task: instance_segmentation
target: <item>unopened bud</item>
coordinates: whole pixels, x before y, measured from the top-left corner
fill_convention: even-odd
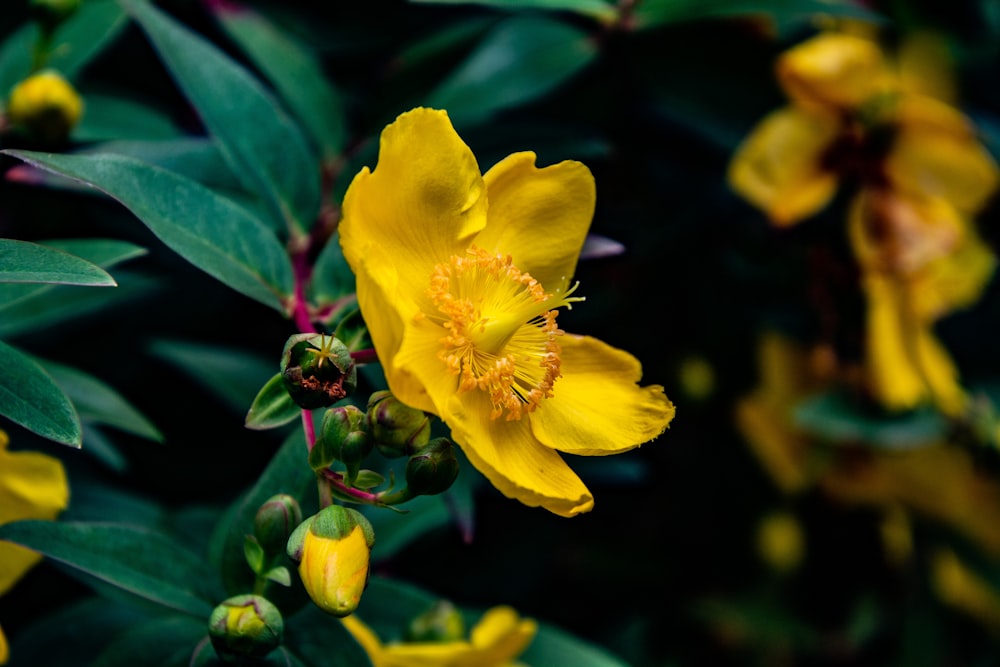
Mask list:
[[[421,450],[430,439],[430,420],[424,412],[406,405],[399,401],[390,391],[380,391],[372,394],[369,399],[367,416],[369,427],[369,433],[380,453],[387,458],[395,458],[411,455]]]
[[[282,356],[281,367],[282,378],[289,394],[298,405],[305,409],[315,409],[329,406],[346,397],[355,390],[357,381],[356,367],[347,347],[337,338],[320,334],[295,334],[287,340]]]
[[[283,619],[278,608],[264,597],[253,595],[240,595],[226,600],[214,609],[209,620],[209,633],[211,641],[219,656],[224,660],[240,660],[247,657],[262,658],[281,644],[283,631]]]
[[[294,531],[288,543],[287,554],[299,563],[299,575],[306,590],[313,601],[324,611],[340,617],[350,615],[357,607],[368,580],[371,548],[374,544],[374,531],[366,518],[355,510],[333,504],[308,519]]]
[[[325,469],[337,459],[347,465],[348,475],[352,480],[357,473],[361,463],[371,451],[372,443],[365,430],[367,426],[364,412],[352,404],[328,410],[324,416],[317,441],[310,453],[309,460],[311,466],[316,470]]]
[[[299,504],[295,498],[286,494],[279,494],[272,497],[260,506],[255,516],[254,523],[254,533],[266,556],[270,558],[285,551],[288,539],[296,527],[302,523],[302,513]]]
[[[428,443],[421,451],[411,457],[406,466],[406,477],[407,487],[413,495],[434,495],[446,491],[456,479],[459,471],[459,465],[451,441],[445,438],[436,438]]]
[[[71,84],[54,70],[45,70],[24,79],[11,90],[6,110],[8,119],[12,125],[24,127],[43,141],[53,143],[65,140],[71,130],[78,122],[83,112],[83,101]]]
[[[459,641],[465,638],[465,627],[461,612],[451,603],[445,600],[440,600],[424,613],[411,620],[404,639],[409,642],[440,642]]]

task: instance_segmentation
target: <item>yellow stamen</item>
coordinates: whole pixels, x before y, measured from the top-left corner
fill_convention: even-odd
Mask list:
[[[507,420],[515,420],[532,411],[546,398],[552,396],[554,383],[560,374],[560,347],[557,340],[563,333],[556,324],[557,309],[584,299],[570,296],[577,286],[565,289],[565,283],[554,294],[546,293],[539,282],[513,265],[511,256],[496,255],[472,246],[464,256],[452,256],[447,263],[438,264],[432,272],[428,294],[438,312],[427,315],[447,332],[441,339],[442,349],[438,356],[458,379],[458,391],[464,392],[478,389],[488,394],[493,406],[491,418],[495,419],[504,414]]]

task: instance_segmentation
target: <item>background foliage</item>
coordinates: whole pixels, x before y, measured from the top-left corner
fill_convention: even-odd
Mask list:
[[[243,419],[257,391],[276,370],[281,347],[295,326],[279,312],[291,278],[281,260],[282,219],[305,220],[333,211],[358,168],[374,164],[378,132],[400,112],[422,104],[446,109],[485,169],[512,151],[534,150],[541,164],[578,158],[595,172],[599,202],[592,230],[602,241],[577,273],[588,306],[565,314],[561,325],[629,350],[644,362],[644,382],[663,384],[678,408],[677,419],[661,439],[625,456],[571,461],[598,499],[594,512],[568,521],[505,499],[466,465],[448,501],[430,499],[409,517],[380,516],[375,576],[419,587],[473,610],[501,603],[587,641],[588,664],[676,665],[727,664],[990,664],[998,627],[947,605],[934,592],[926,565],[933,546],[947,544],[968,555],[986,581],[1000,582],[1000,566],[937,522],[916,519],[912,562],[901,568],[886,562],[875,509],[838,503],[817,490],[784,496],[755,459],[733,418],[736,403],[758,384],[757,334],[769,328],[808,340],[829,307],[815,299],[816,248],[836,250],[843,242],[844,200],[793,230],[778,230],[729,190],[724,176],[735,147],[765,113],[785,103],[772,74],[775,56],[816,31],[820,16],[863,17],[895,34],[930,26],[949,39],[963,110],[974,118],[994,156],[1000,146],[1000,12],[991,0],[941,6],[929,0],[851,1],[534,0],[313,3],[162,0],[155,6],[247,69],[253,86],[204,66],[205,55],[193,48],[168,49],[178,36],[148,18],[143,3],[84,0],[82,10],[58,31],[50,64],[70,78],[85,100],[85,116],[64,144],[47,145],[32,136],[8,132],[3,138],[0,237],[62,250],[90,264],[52,263],[64,285],[0,282],[0,364],[5,388],[29,385],[41,366],[61,392],[40,391],[45,419],[14,419],[22,404],[0,392],[4,424],[16,446],[56,454],[69,468],[73,501],[60,522],[80,522],[79,532],[0,601],[0,622],[11,639],[13,664],[78,664],[83,655],[106,664],[136,664],[136,651],[193,645],[205,632],[196,618],[220,598],[209,552],[218,518],[260,477],[294,429],[248,430]],[[993,285],[975,307],[945,319],[937,330],[967,379],[987,396],[1000,374],[994,336],[1000,296]],[[27,2],[8,2],[2,20],[0,91],[24,78],[35,34]],[[757,544],[759,521],[775,512],[790,514],[804,534],[803,560],[786,575],[762,560]],[[312,286],[318,301],[333,305],[352,288],[341,259],[319,257],[323,278]],[[159,606],[125,596],[101,572],[112,561],[140,590],[155,591]],[[560,664],[559,630],[523,657],[535,667]],[[857,413],[815,404],[821,431],[835,416],[856,429],[875,428]],[[851,278],[826,286],[850,314],[860,298]],[[1000,474],[995,449],[973,443],[974,464],[989,476]],[[993,242],[1000,209],[994,203],[979,217],[979,229]],[[364,604],[404,599],[375,585]],[[162,649],[156,659],[170,665],[191,655]],[[175,590],[170,580],[203,582],[208,590]],[[92,181],[114,199],[51,172]],[[92,556],[96,529],[111,561]],[[240,124],[226,121],[230,104],[245,111]],[[376,370],[363,376],[368,389],[381,387]],[[103,154],[96,165],[68,153]],[[937,426],[920,421],[913,442]],[[284,110],[275,128],[271,99]],[[168,170],[135,169],[134,159]]]

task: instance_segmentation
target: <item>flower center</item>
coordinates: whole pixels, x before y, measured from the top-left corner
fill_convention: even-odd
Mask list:
[[[557,309],[584,299],[570,296],[577,286],[567,289],[565,281],[554,294],[546,293],[538,281],[513,265],[511,256],[495,255],[473,245],[464,256],[452,256],[449,261],[435,266],[427,293],[439,313],[429,316],[447,331],[438,356],[459,379],[458,390],[462,392],[478,389],[488,394],[493,405],[492,420],[504,414],[507,420],[515,420],[532,411],[546,398],[552,396],[554,383],[560,374],[560,348],[557,338],[564,333],[556,325]]]

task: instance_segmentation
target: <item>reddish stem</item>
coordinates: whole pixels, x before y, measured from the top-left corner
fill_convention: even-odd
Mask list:
[[[361,490],[345,485],[343,481],[343,475],[331,470],[327,469],[322,471],[323,475],[333,488],[345,495],[362,503],[369,504],[381,504],[379,495]]]
[[[377,353],[373,348],[351,352],[351,358],[358,364],[378,363],[378,358]]]

